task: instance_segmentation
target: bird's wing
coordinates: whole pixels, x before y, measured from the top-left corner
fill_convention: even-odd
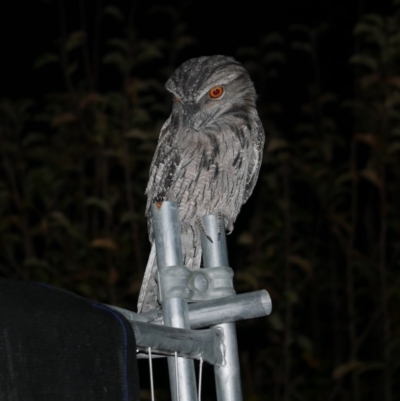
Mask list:
[[[259,173],[262,161],[265,138],[264,130],[261,122],[256,111],[254,110],[251,126],[249,134],[250,139],[249,156],[248,154],[249,159],[247,175],[246,186],[244,193],[243,203],[245,203],[248,199],[252,193],[258,178]],[[246,131],[249,128],[245,127]]]
[[[145,193],[147,196],[146,215],[148,218],[148,228],[150,240],[152,238],[151,215],[151,205],[156,197],[165,197],[168,191],[175,180],[181,162],[181,158],[173,140],[174,133],[171,124],[171,116],[164,124],[161,130],[158,144],[151,164],[148,184]]]
[[[157,269],[156,252],[155,245],[153,242],[151,249],[143,280],[142,283],[138,300],[137,309],[138,313],[146,312],[150,310],[158,308],[157,297],[157,284],[155,279]]]

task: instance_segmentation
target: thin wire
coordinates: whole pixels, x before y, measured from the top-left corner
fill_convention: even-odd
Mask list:
[[[199,373],[198,391],[198,401],[201,401],[201,397],[202,379],[202,375],[203,363],[203,359],[202,357],[200,358]]]
[[[179,388],[179,384],[178,369],[178,365],[177,352],[175,352],[175,368],[176,382],[177,400],[178,401],[180,401],[179,393],[180,395]]]
[[[152,361],[152,354],[151,347],[149,347],[148,350],[149,363],[150,377],[151,400],[154,401],[155,401],[154,392],[153,372]]]

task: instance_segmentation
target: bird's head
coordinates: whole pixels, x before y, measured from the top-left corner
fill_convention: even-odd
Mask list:
[[[242,65],[231,57],[216,55],[190,59],[177,68],[166,83],[166,88],[173,96],[173,115],[177,117],[181,126],[198,131],[210,124],[217,123],[223,123],[223,119],[229,118],[233,113],[239,115],[246,112],[249,107],[255,107],[256,93],[247,71]]]

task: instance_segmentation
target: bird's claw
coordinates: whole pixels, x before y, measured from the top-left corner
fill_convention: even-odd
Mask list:
[[[225,229],[225,219],[227,222],[227,224],[226,229],[229,231],[225,234],[227,235],[231,234],[234,228],[232,219],[226,214],[220,211],[217,212],[218,224],[218,240],[220,240],[221,234],[223,229]]]
[[[164,194],[160,193],[154,197],[153,201],[155,204],[157,208],[159,208],[161,207],[163,202],[167,200],[166,196]]]
[[[213,242],[212,238],[208,235],[201,218],[199,215],[196,219],[196,221],[202,234],[207,238],[207,240],[213,243]]]
[[[220,211],[217,211],[218,231],[217,237],[218,241],[220,241],[223,230],[225,230],[225,219],[228,223],[226,228],[229,230],[227,234],[229,235],[233,230],[233,224],[232,220],[229,216],[225,214]],[[199,227],[201,233],[212,243],[214,243],[213,242],[212,238],[208,235],[206,229],[200,216],[196,217],[196,221]]]
[[[163,202],[167,200],[165,194],[161,193],[160,193],[155,196],[153,201],[156,202]]]
[[[220,241],[221,235],[224,228],[224,219],[222,214],[219,210],[217,213],[218,227],[218,241]]]

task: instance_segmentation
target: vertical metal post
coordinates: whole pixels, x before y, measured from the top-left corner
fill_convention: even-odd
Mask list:
[[[235,323],[224,323],[214,326],[222,330],[224,335],[224,343],[226,351],[226,362],[224,366],[215,366],[214,368],[218,401],[243,401],[240,376],[240,370]],[[202,235],[201,238],[202,242],[203,260],[205,268],[223,266],[229,266],[225,231],[218,233],[219,227],[217,215],[206,215],[202,220],[207,233],[212,239],[212,243]],[[220,234],[220,240],[217,239]]]
[[[181,266],[183,262],[177,207],[175,202],[165,201],[157,205],[152,204],[152,212],[153,226],[155,237],[157,260],[158,269],[161,271],[167,267],[172,266]],[[189,359],[181,358],[177,358],[177,365],[176,367],[175,357],[168,357],[168,364],[172,401],[197,401],[196,384],[194,365],[194,361]],[[159,274],[159,286],[161,290],[164,325],[180,328],[190,329],[188,314],[187,300],[183,298],[167,298],[163,292],[163,283]]]

